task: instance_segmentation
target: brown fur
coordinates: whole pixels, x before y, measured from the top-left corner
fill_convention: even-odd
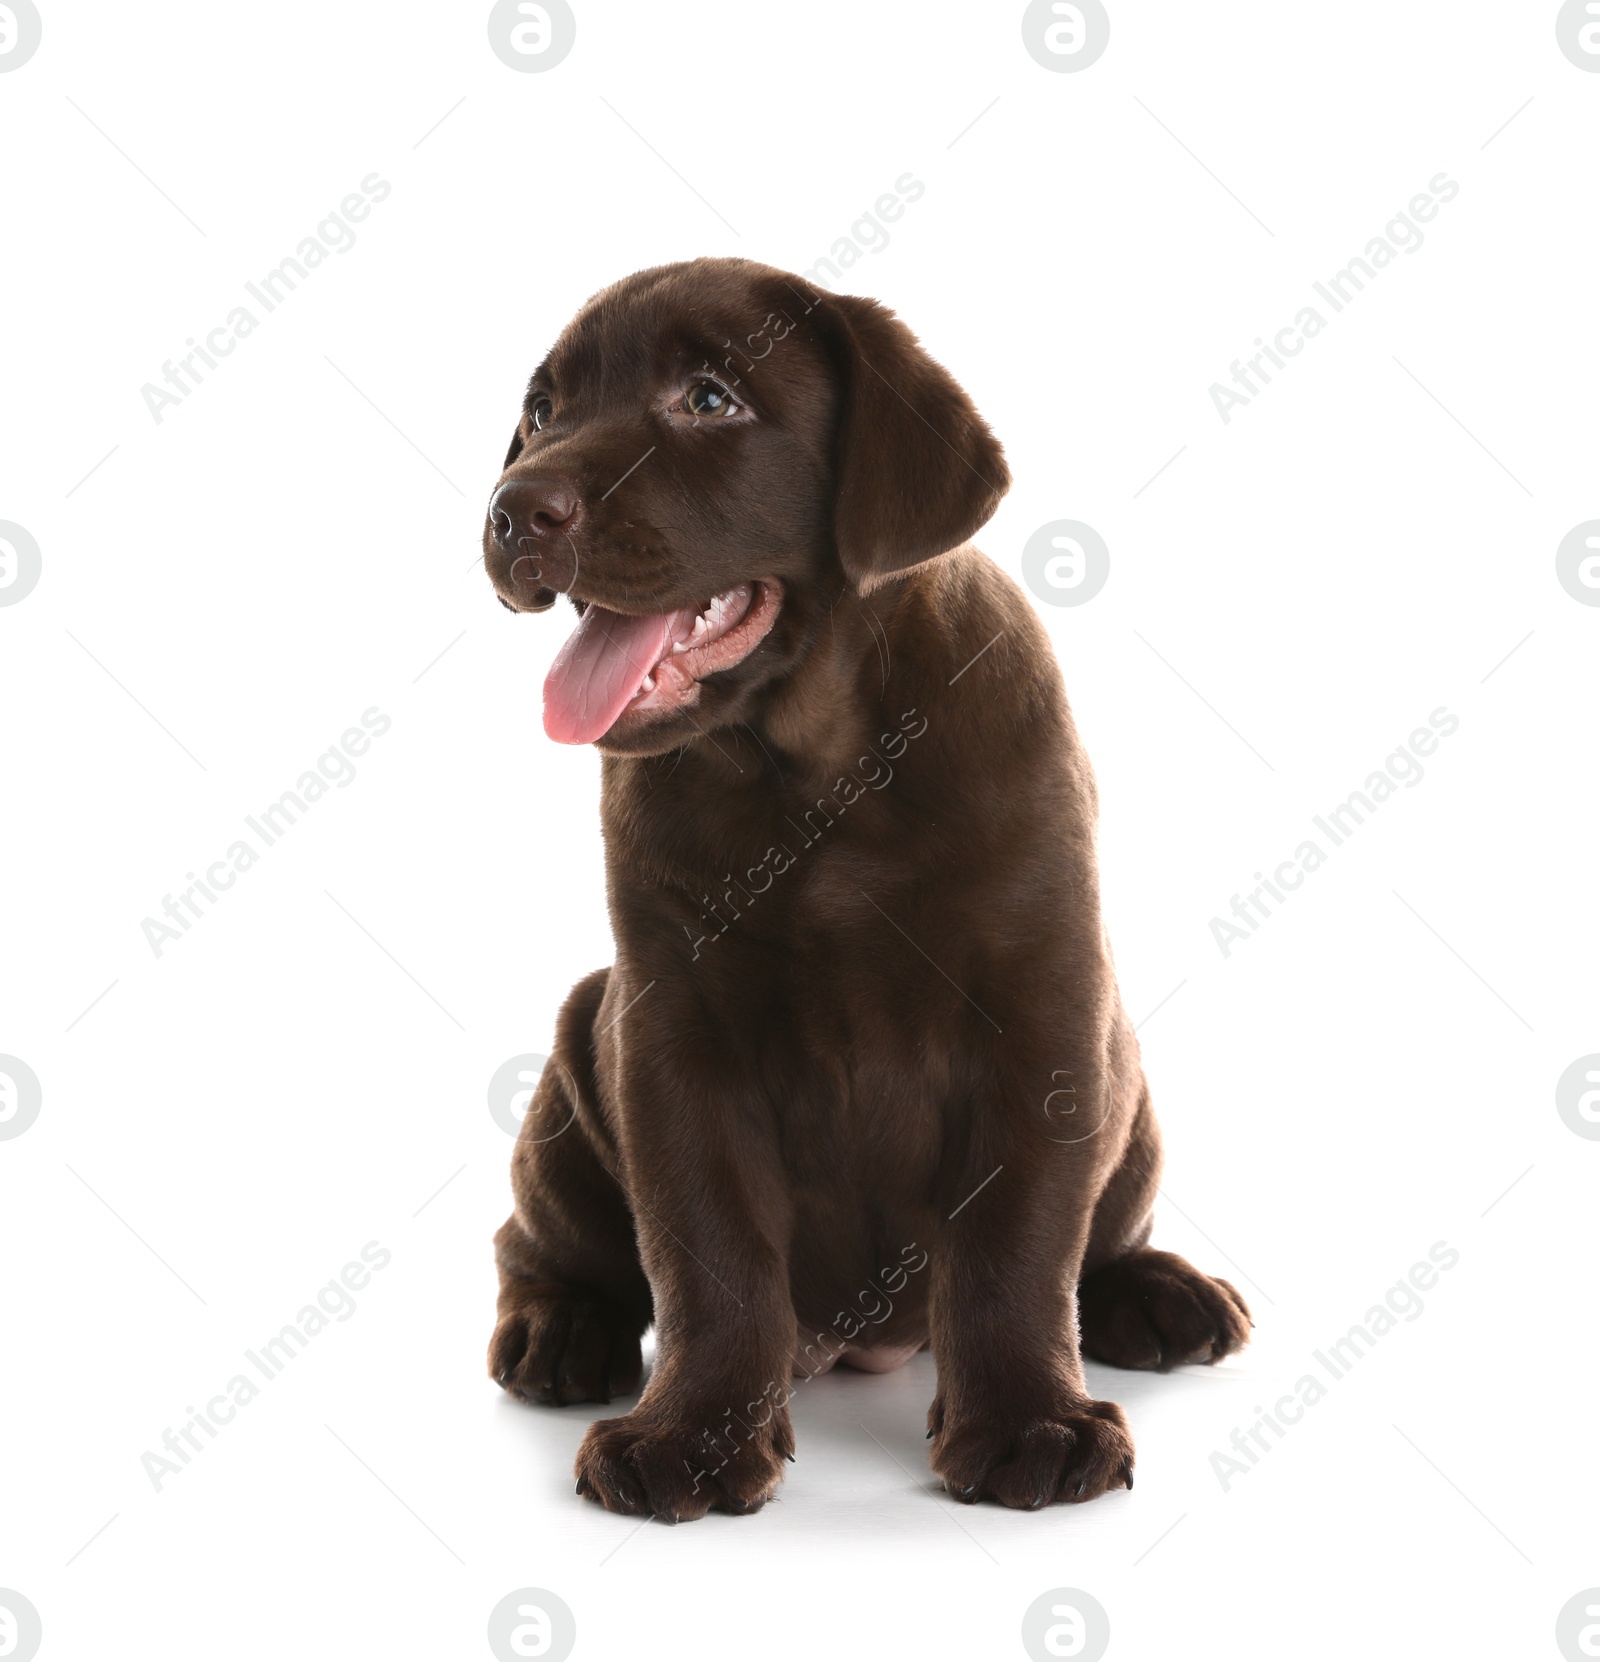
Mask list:
[[[682,1518],[755,1508],[773,1493],[793,1446],[788,1400],[796,1338],[817,1359],[850,1342],[859,1357],[931,1344],[939,1382],[929,1417],[933,1467],[956,1497],[1030,1508],[1132,1485],[1133,1446],[1122,1410],[1087,1393],[1080,1354],[1131,1368],[1215,1360],[1246,1342],[1249,1315],[1234,1289],[1147,1245],[1160,1167],[1159,1133],[1100,920],[1093,784],[1045,632],[1015,585],[967,543],[1010,484],[1000,447],[960,388],[890,313],[868,300],[810,294],[802,280],[743,260],[705,260],[638,273],[588,303],[535,374],[501,482],[506,520],[485,526],[485,563],[506,605],[541,611],[561,592],[623,612],[653,614],[768,575],[785,585],[778,623],[746,660],[702,683],[691,710],[605,736],[602,807],[616,962],[574,989],[512,1163],[515,1210],[495,1239],[502,1286],[489,1370],[508,1391],[535,1402],[609,1401],[638,1387],[641,1334],[655,1322],[658,1357],[638,1405],[591,1428],[577,1459],[578,1491],[615,1510]],[[751,419],[715,432],[665,413],[690,381],[711,377],[749,407]]]

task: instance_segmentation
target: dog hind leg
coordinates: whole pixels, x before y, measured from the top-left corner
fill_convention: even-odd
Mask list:
[[[1083,1354],[1114,1366],[1165,1371],[1188,1362],[1216,1362],[1247,1344],[1252,1321],[1245,1300],[1229,1282],[1203,1274],[1180,1256],[1148,1246],[1162,1163],[1160,1134],[1145,1085],[1125,1155],[1098,1198],[1079,1294],[1080,1331]]]
[[[612,1171],[617,1162],[599,1105],[592,1060],[594,1023],[609,972],[603,969],[579,982],[562,1008],[555,1046],[534,1094],[512,1159],[514,1212],[494,1237],[500,1286],[488,1372],[510,1395],[554,1406],[581,1401],[606,1402],[637,1389],[641,1371],[640,1340],[652,1317],[651,1293],[640,1263],[631,1212]]]

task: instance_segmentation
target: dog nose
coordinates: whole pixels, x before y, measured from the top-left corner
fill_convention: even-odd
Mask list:
[[[565,481],[546,478],[512,480],[498,489],[491,500],[490,515],[496,539],[505,552],[515,552],[523,537],[542,539],[575,532],[581,517],[582,505],[577,489]]]

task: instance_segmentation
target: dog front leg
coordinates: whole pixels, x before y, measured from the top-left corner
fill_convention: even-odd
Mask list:
[[[795,1327],[786,1260],[791,1206],[769,1117],[728,1078],[685,1080],[654,1057],[684,1054],[693,1014],[678,1013],[670,1049],[636,1032],[624,1045],[617,1086],[623,1173],[656,1315],[657,1355],[648,1386],[632,1413],[593,1424],[576,1457],[577,1491],[618,1512],[653,1514],[675,1521],[701,1517],[712,1508],[740,1514],[755,1511],[775,1492],[794,1447],[788,1405]],[[707,1036],[705,1055],[717,1055],[715,1040]]]
[[[1020,1509],[1089,1500],[1113,1487],[1132,1487],[1134,1450],[1126,1418],[1116,1403],[1093,1400],[1085,1382],[1078,1335],[1077,1286],[1096,1195],[1102,1183],[1116,1126],[1104,1123],[1089,1131],[1092,1114],[1066,1121],[998,1112],[987,1118],[948,1200],[949,1215],[935,1250],[931,1286],[931,1339],[940,1385],[929,1415],[933,1467],[952,1496],[967,1503],[987,1498]],[[1094,1069],[1076,1070],[1086,1103],[1098,1100],[1102,1088]]]

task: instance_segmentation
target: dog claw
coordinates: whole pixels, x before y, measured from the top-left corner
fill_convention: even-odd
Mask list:
[[[1087,1484],[1087,1478],[1078,1483],[1074,1492],[1074,1498],[1081,1498],[1085,1491]]]
[[[1125,1463],[1122,1472],[1124,1487],[1131,1492],[1133,1486],[1133,1465],[1130,1461]]]

